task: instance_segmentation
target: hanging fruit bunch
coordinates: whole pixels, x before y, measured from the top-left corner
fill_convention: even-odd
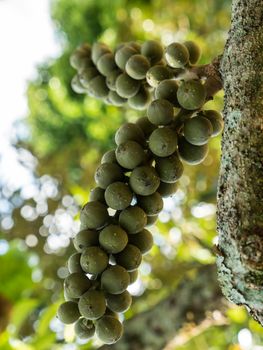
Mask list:
[[[130,284],[135,282],[143,255],[149,251],[153,244],[153,237],[148,229],[156,220],[163,207],[163,198],[171,196],[177,191],[178,180],[183,174],[183,162],[194,165],[202,162],[207,155],[209,138],[219,134],[223,126],[222,116],[217,111],[201,109],[211,97],[211,84],[206,77],[199,75],[196,64],[200,56],[200,51],[195,42],[173,43],[165,48],[157,41],[149,40],[141,45],[135,42],[121,44],[113,51],[103,43],[85,44],[75,50],[70,59],[71,65],[78,71],[72,81],[72,87],[76,93],[85,93],[115,106],[127,105],[131,108],[142,110],[147,109],[147,116],[140,118],[134,123],[126,123],[119,128],[115,135],[116,148],[107,152],[103,156],[95,174],[96,187],[91,191],[89,202],[82,208],[80,216],[81,225],[80,230],[73,240],[76,251],[68,260],[69,275],[64,282],[65,302],[59,306],[57,316],[65,324],[75,323],[75,333],[79,338],[88,339],[96,334],[103,343],[110,344],[117,342],[123,333],[123,327],[118,316],[130,307],[132,299],[127,289]]]

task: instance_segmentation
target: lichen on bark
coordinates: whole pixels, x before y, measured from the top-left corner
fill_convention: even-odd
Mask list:
[[[221,252],[217,259],[219,280],[224,294],[234,303],[245,305],[253,317],[263,325],[263,133],[263,39],[263,6],[261,2],[254,0],[233,0],[232,5],[232,14],[231,27],[221,63],[221,72],[224,84],[225,99],[224,106],[224,121],[225,125],[222,140],[222,155],[218,191],[218,209],[217,214],[219,241],[218,247]]]

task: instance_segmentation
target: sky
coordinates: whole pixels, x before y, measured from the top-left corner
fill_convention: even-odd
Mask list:
[[[50,19],[49,0],[0,0],[0,41],[1,45],[0,66],[0,140],[0,181],[9,183],[10,187],[15,188],[21,187],[30,180],[30,172],[20,165],[18,161],[19,155],[10,145],[14,129],[13,123],[17,120],[26,116],[27,112],[27,102],[25,94],[27,82],[36,75],[36,65],[44,61],[49,57],[56,57],[59,53],[60,48],[55,39],[55,32]]]

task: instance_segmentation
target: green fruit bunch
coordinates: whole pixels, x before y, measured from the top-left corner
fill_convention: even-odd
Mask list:
[[[82,209],[80,215],[80,230],[72,241],[76,251],[68,260],[69,275],[64,282],[64,292],[66,301],[58,308],[57,317],[66,324],[74,323],[76,335],[83,339],[88,339],[95,334],[106,344],[116,343],[124,331],[118,314],[129,310],[132,300],[127,288],[136,281],[143,255],[150,251],[153,245],[153,236],[147,228],[155,223],[163,207],[163,198],[171,196],[177,191],[178,181],[184,172],[183,161],[189,164],[198,164],[205,158],[208,148],[207,144],[210,137],[218,135],[222,129],[223,124],[221,115],[213,110],[201,110],[206,101],[206,89],[203,81],[186,73],[199,59],[200,51],[195,43],[188,41],[183,44],[173,43],[165,48],[156,41],[149,40],[141,45],[133,42],[122,44],[114,51],[104,44],[96,43],[91,46],[84,44],[73,53],[70,60],[71,64],[78,72],[71,83],[75,91],[103,99],[108,103],[119,106],[127,102],[130,107],[138,109],[147,109],[147,116],[140,118],[134,123],[125,123],[116,131],[115,138],[116,147],[104,154],[96,170],[94,178],[97,186],[91,191],[89,200]]]

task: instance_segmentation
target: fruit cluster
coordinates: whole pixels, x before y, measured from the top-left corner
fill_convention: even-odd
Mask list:
[[[73,240],[77,252],[68,259],[69,276],[65,279],[64,288],[66,301],[58,308],[58,318],[65,323],[75,323],[75,333],[81,338],[89,338],[95,334],[105,343],[112,344],[122,336],[122,325],[118,318],[118,313],[124,312],[130,307],[132,299],[126,288],[136,280],[142,256],[150,250],[153,244],[153,237],[146,228],[154,223],[163,207],[163,198],[171,196],[177,191],[177,182],[184,172],[182,160],[189,164],[198,164],[205,158],[208,149],[207,144],[210,137],[218,135],[223,125],[221,114],[212,110],[200,110],[206,101],[206,90],[204,82],[188,72],[189,67],[197,62],[200,52],[198,48],[193,42],[173,43],[165,49],[156,41],[147,41],[143,44],[131,43],[120,45],[114,53],[104,44],[96,43],[91,47],[86,44],[77,49],[71,57],[71,63],[78,71],[72,82],[75,91],[88,93],[115,105],[120,105],[127,102],[132,107],[142,109],[147,106],[147,117],[140,118],[134,123],[126,123],[119,128],[115,135],[116,148],[105,153],[95,173],[96,188],[91,191],[89,202],[82,208],[80,216],[81,226],[80,231]]]

